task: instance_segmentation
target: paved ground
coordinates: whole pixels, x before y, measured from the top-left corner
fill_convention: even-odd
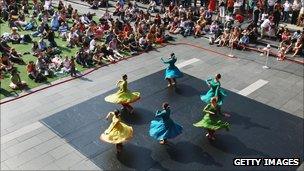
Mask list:
[[[130,84],[136,84],[136,80],[143,79],[162,70],[165,66],[160,61],[160,57],[167,57],[173,50],[178,58],[178,62],[183,72],[197,79],[204,79],[217,73],[222,73],[222,87],[234,94],[228,97],[226,109],[230,112],[240,114],[232,116],[232,123],[242,129],[238,130],[246,137],[243,141],[232,133],[220,133],[224,139],[221,143],[234,144],[235,140],[239,143],[244,142],[244,146],[262,151],[268,155],[280,154],[289,155],[283,150],[297,151],[297,148],[282,143],[284,138],[298,142],[298,148],[303,151],[303,141],[300,143],[303,138],[303,112],[303,65],[285,61],[280,63],[271,57],[268,65],[272,68],[268,70],[262,69],[265,59],[256,53],[237,51],[232,53],[238,58],[228,58],[229,50],[225,48],[210,47],[204,39],[179,38],[175,41],[185,43],[168,46],[107,67],[102,68],[80,79],[75,80],[50,88],[6,104],[1,105],[1,170],[39,169],[52,170],[66,169],[79,170],[95,170],[111,168],[117,165],[127,168],[139,168],[138,164],[125,157],[119,159],[112,155],[113,146],[95,141],[89,141],[92,145],[96,144],[105,149],[111,149],[103,153],[97,150],[90,156],[91,149],[84,150],[74,145],[84,142],[76,137],[67,137],[61,132],[56,132],[56,127],[46,122],[48,118],[57,118],[61,115],[80,117],[91,116],[108,112],[108,107],[105,112],[102,107],[98,105],[103,103],[102,95],[113,89],[118,78],[124,73],[128,73]],[[127,152],[129,154],[135,151],[134,158],[144,157],[150,162],[158,162],[158,156],[151,150],[157,150],[162,155],[173,155],[165,159],[165,165],[159,165],[153,169],[168,169],[172,166],[183,166],[191,165],[200,166],[209,164],[201,161],[184,161],[186,158],[174,158],[173,156],[184,152],[161,149],[158,144],[150,140],[154,144],[153,148],[148,146],[142,147],[130,142]],[[255,141],[254,136],[260,143],[261,138],[270,136],[271,131],[253,127],[245,130],[243,123],[237,122],[243,120],[270,128],[279,128],[278,126],[286,127],[286,132],[278,130],[275,137],[274,146],[277,144],[281,149],[276,153],[270,152],[263,145],[259,149],[248,140]],[[201,137],[195,140],[200,145],[192,145],[192,150],[206,152],[207,142]],[[81,129],[75,128],[69,119],[60,129],[80,134]],[[177,149],[181,149],[189,137],[188,126],[186,126],[185,135],[181,136],[180,143],[174,143]],[[100,120],[99,131],[93,124],[94,134],[95,138],[109,123]],[[112,166],[98,163],[98,156],[107,156]],[[78,107],[87,103],[92,107],[96,113],[91,113],[93,109],[87,111]],[[233,156],[251,155],[244,152],[234,151]],[[225,166],[229,161],[215,159],[216,163],[221,163]],[[211,162],[211,158],[204,156],[199,156]],[[257,104],[256,108],[251,108],[249,104]],[[144,151],[144,156],[139,155],[139,151]],[[184,111],[196,115],[191,110]],[[149,110],[155,109],[146,105]],[[196,46],[184,44],[188,42]],[[142,125],[148,124],[146,119]],[[245,136],[246,132],[252,137]],[[261,118],[265,114],[265,121]],[[77,107],[82,113],[76,111]],[[292,129],[291,124],[296,124]],[[192,103],[198,103],[195,99]],[[105,162],[100,158],[99,162]],[[235,99],[238,103],[234,104]]]

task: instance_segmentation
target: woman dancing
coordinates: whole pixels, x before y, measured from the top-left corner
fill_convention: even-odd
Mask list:
[[[216,131],[223,128],[225,128],[228,132],[230,125],[229,123],[222,120],[223,118],[223,116],[228,117],[231,115],[225,114],[222,113],[220,108],[217,103],[217,98],[213,97],[211,100],[211,101],[203,110],[203,112],[204,116],[202,120],[194,124],[192,124],[196,127],[198,127],[205,128],[207,131],[206,137],[210,140],[215,140],[215,131]]]
[[[126,74],[122,76],[122,80],[119,80],[117,83],[117,87],[119,87],[119,90],[114,94],[108,95],[110,96],[105,97],[105,101],[112,103],[120,104],[124,107],[121,109],[126,109],[130,112],[128,113],[133,113],[134,109],[130,104],[140,99],[140,93],[138,92],[132,92],[128,90],[127,85],[127,76]]]
[[[206,103],[210,103],[211,98],[216,97],[217,99],[218,105],[222,106],[221,105],[223,104],[223,100],[225,96],[227,96],[225,91],[221,89],[221,85],[219,80],[221,79],[221,75],[219,74],[218,73],[214,79],[210,79],[206,80],[206,82],[210,88],[208,92],[204,95],[201,95],[200,97],[202,101]]]
[[[131,139],[133,136],[133,128],[121,122],[119,109],[114,111],[115,112],[109,112],[106,118],[108,121],[109,117],[112,117],[112,122],[109,127],[105,130],[105,132],[101,134],[100,139],[101,140],[112,144],[116,144],[117,154],[118,154],[122,151],[123,145],[122,143],[127,141]]]
[[[175,123],[174,122],[170,117],[171,112],[169,104],[165,102],[162,106],[163,108],[163,110],[159,111],[158,109],[156,112],[155,119],[151,121],[150,128],[149,132],[150,136],[158,140],[160,144],[165,144],[167,143],[167,139],[170,139],[175,137],[182,133],[183,127]]]
[[[171,56],[168,61],[165,61],[162,57],[161,60],[162,60],[164,64],[168,64],[170,65],[166,68],[165,75],[165,79],[169,82],[168,87],[172,87],[171,86],[176,84],[176,78],[180,78],[184,75],[183,74],[175,65],[175,63],[177,60],[174,53],[171,53]]]

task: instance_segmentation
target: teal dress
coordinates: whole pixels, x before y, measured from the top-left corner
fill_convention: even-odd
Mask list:
[[[156,112],[155,119],[151,121],[150,128],[149,132],[150,136],[158,140],[164,140],[176,137],[177,136],[182,133],[183,127],[178,124],[174,123],[174,121],[170,118],[171,110],[169,109],[165,109],[167,110],[158,111]]]
[[[223,114],[222,114],[219,106],[215,107],[214,107],[209,103],[203,110],[203,112],[204,116],[202,120],[192,125],[196,126],[194,127],[199,127],[211,130],[217,130],[225,128],[228,132],[230,125],[228,122],[224,121],[223,120]]]
[[[221,89],[221,85],[219,81],[217,82],[216,83],[215,79],[209,79],[205,81],[210,85],[210,89],[209,90],[205,95],[203,93],[200,97],[202,101],[208,104],[209,103],[210,103],[211,98],[215,97],[216,95],[218,98],[218,105],[222,105],[223,104],[223,100],[225,96],[227,96],[226,92],[225,91]]]
[[[161,61],[162,60],[164,64],[169,64],[169,65],[166,69],[165,73],[165,77],[166,79],[169,78],[179,78],[183,77],[183,73],[175,66],[175,62],[178,60],[175,58],[170,58],[170,60],[168,61],[164,61],[161,57]]]

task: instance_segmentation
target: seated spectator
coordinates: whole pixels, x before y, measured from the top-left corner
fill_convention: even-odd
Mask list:
[[[44,51],[48,48],[47,47],[46,43],[43,38],[41,38],[38,43],[38,47],[40,51]]]
[[[38,25],[36,20],[34,16],[32,16],[29,22],[24,26],[24,30],[33,30],[37,28],[37,24]]]
[[[123,55],[120,54],[118,48],[118,43],[116,38],[113,38],[109,43],[108,50],[115,52],[114,53],[114,57],[117,59],[123,58]]]
[[[56,13],[52,16],[51,23],[51,28],[53,31],[57,31],[58,30],[60,25],[59,22],[59,17],[57,12],[54,12]]]
[[[85,52],[84,48],[82,48],[77,52],[76,53],[75,57],[76,59],[76,63],[77,63],[83,67],[85,68],[90,66],[89,54],[86,52]]]
[[[27,70],[28,76],[30,79],[34,79],[36,83],[37,82],[39,82],[35,80],[37,79],[39,73],[38,72],[36,69],[36,66],[33,61],[29,61],[28,65],[27,66]]]
[[[62,22],[60,27],[59,28],[58,33],[59,31],[59,36],[64,40],[66,40],[68,36],[68,28],[69,30],[68,25],[66,22]]]
[[[0,60],[0,65],[1,65],[0,67],[1,71],[7,72],[13,69],[13,63],[11,63],[11,62],[6,54],[2,53]]]
[[[230,33],[229,35],[229,30],[230,29],[226,28],[223,33],[220,37],[219,43],[218,46],[224,46],[228,44],[229,40]]]
[[[196,23],[194,37],[198,37],[202,35],[202,31],[204,27],[205,27],[207,22],[206,21],[204,18],[205,17],[200,17],[200,18]]]
[[[44,23],[43,22],[38,26],[37,31],[33,32],[32,35],[33,37],[37,37],[43,35],[43,34],[45,27]]]
[[[12,33],[10,35],[10,39],[12,43],[16,43],[19,44],[22,39],[20,35],[17,31],[18,29],[15,27],[12,28]]]
[[[65,55],[65,58],[62,63],[63,66],[62,69],[64,73],[70,73],[71,69],[71,65],[70,60],[67,55],[66,57]]]
[[[299,54],[299,51],[300,53],[303,48],[303,40],[302,42],[300,38],[298,38],[293,49],[291,50],[295,53],[291,56],[293,57],[298,54]]]
[[[24,62],[22,58],[21,59],[22,55],[21,54],[17,52],[14,48],[12,48],[9,54],[9,57],[10,61],[15,62],[13,63],[24,64]]]
[[[244,33],[243,31],[243,35],[240,39],[239,43],[239,47],[243,50],[245,50],[249,43],[248,31],[245,31]]]
[[[147,50],[151,49],[151,46],[144,36],[142,36],[139,40],[138,44],[139,42],[139,47],[143,49],[145,51],[149,51]]]
[[[147,10],[148,12],[152,12],[152,13],[156,12],[156,7],[157,5],[155,0],[151,0],[148,6]]]
[[[26,87],[27,86],[26,82],[21,80],[19,73],[17,70],[18,69],[13,69],[11,72],[11,76],[10,78],[11,82],[9,86],[14,90],[18,89],[22,89]]]
[[[68,36],[68,40],[67,38],[68,44],[67,46],[72,48],[74,45],[79,45],[79,35],[77,33],[75,28],[72,28],[69,33]]]
[[[38,57],[38,58],[36,62],[36,67],[39,73],[40,73],[45,76],[49,76],[50,75],[50,71],[48,67],[48,65],[44,60],[42,56]]]
[[[294,33],[291,38],[291,40],[293,43],[297,41],[301,36],[302,35],[300,30],[298,30],[295,32]]]
[[[286,58],[285,54],[286,56],[286,49],[287,49],[284,45],[283,48],[282,46],[278,52],[277,56],[277,60],[280,61],[284,60]]]

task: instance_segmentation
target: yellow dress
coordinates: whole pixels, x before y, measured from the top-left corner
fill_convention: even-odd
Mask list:
[[[118,83],[119,90],[114,94],[108,95],[110,96],[105,97],[105,101],[112,103],[121,104],[127,104],[132,103],[140,99],[140,93],[138,92],[132,92],[128,90],[127,85],[127,81],[121,80]]]
[[[112,122],[110,126],[106,129],[104,133],[101,134],[100,139],[101,140],[110,143],[115,144],[122,143],[129,140],[133,137],[133,128],[121,122],[119,117],[116,117],[113,112],[112,115]]]

